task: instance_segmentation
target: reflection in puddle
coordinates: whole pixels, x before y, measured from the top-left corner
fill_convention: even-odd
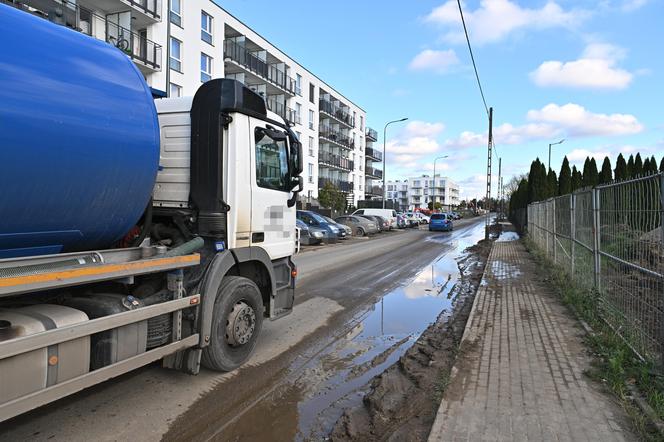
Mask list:
[[[496,241],[501,242],[517,241],[520,237],[517,232],[511,231],[505,231],[501,233],[499,237]]]
[[[365,385],[375,376],[397,361],[418,338],[423,331],[445,310],[450,311],[452,304],[451,291],[459,277],[457,259],[467,247],[474,245],[484,237],[484,226],[480,225],[452,235],[432,235],[427,240],[444,242],[453,247],[430,265],[421,270],[411,281],[386,295],[370,308],[355,317],[344,334],[320,353],[298,368],[298,389],[304,395],[298,405],[299,416],[298,439],[320,439],[326,436],[345,408],[355,406],[363,399]]]

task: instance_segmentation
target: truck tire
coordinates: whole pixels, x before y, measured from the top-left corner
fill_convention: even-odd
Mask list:
[[[261,294],[256,284],[248,278],[236,276],[227,276],[222,281],[217,292],[213,312],[210,344],[204,348],[201,362],[206,368],[217,371],[231,371],[242,365],[252,354],[262,327],[264,308]]]

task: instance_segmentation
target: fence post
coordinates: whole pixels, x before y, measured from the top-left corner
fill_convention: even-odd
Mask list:
[[[556,236],[556,231],[557,233],[556,224],[556,198],[555,198],[551,200],[552,206],[552,218],[551,216],[552,222],[552,239],[553,255],[553,259],[554,265],[557,261],[557,257]]]
[[[570,196],[570,242],[571,264],[571,274],[574,278],[575,264],[575,235],[576,231],[575,220],[575,200],[576,202],[575,194],[571,193]]]
[[[600,265],[600,212],[600,190],[596,188],[591,189],[592,195],[593,223],[593,244],[594,266],[594,285],[598,292],[601,290],[600,282],[600,276],[601,272]]]

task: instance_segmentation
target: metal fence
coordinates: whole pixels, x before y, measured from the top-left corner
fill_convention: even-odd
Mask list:
[[[529,205],[527,223],[528,233],[537,246],[556,264],[565,270],[579,286],[593,290],[598,295],[601,316],[633,349],[640,357],[664,366],[664,172],[638,179],[598,186]]]

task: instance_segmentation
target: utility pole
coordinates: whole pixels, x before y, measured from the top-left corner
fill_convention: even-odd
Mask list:
[[[500,186],[502,175],[501,176],[502,162],[502,158],[499,158],[499,167],[498,174],[497,191],[498,207],[499,213],[498,212],[498,217],[499,221],[501,217],[500,208],[501,194],[501,190]]]
[[[485,239],[489,239],[490,213],[490,208],[491,182],[492,149],[492,142],[493,144],[492,133],[493,107],[491,107],[489,110],[489,123],[488,146],[487,173],[487,184],[486,197],[485,210],[487,210],[485,224]]]

